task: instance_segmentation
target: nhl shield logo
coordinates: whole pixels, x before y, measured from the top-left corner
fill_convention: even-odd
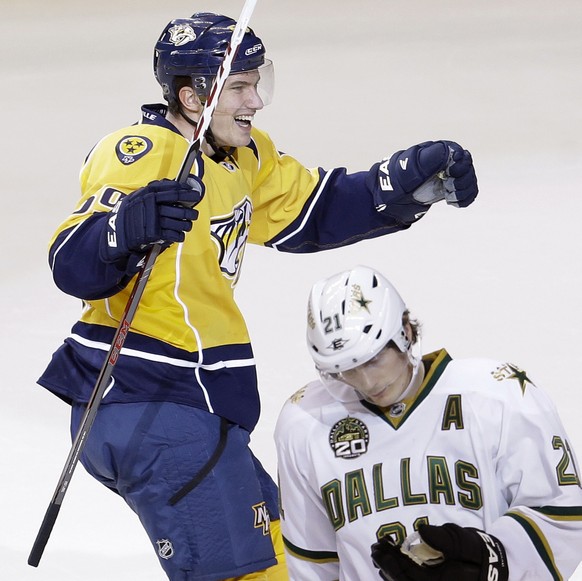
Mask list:
[[[329,437],[329,443],[337,458],[350,459],[355,458],[367,452],[369,440],[369,434],[367,426],[360,420],[349,416],[339,421],[332,427]]]
[[[156,541],[158,548],[158,554],[161,558],[167,560],[174,556],[174,551],[173,546],[170,540],[166,539],[160,539]]]
[[[117,144],[115,150],[117,157],[122,164],[128,165],[133,163],[142,157],[152,149],[153,145],[150,139],[142,136],[124,136]]]

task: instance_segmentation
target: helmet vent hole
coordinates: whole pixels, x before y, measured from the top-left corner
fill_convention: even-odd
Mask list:
[[[378,337],[380,337],[382,333],[382,329],[380,329],[381,330],[377,333],[376,337],[376,340],[380,338]]]
[[[378,280],[376,276],[374,274],[372,284],[373,289],[374,287],[375,289],[378,285]]]
[[[319,352],[318,348],[314,345],[312,345],[312,347],[315,352]]]
[[[371,330],[372,326],[373,325],[366,325],[363,330],[363,332],[367,334]]]
[[[341,308],[342,314],[346,315],[345,314],[345,301],[346,300],[342,301]]]

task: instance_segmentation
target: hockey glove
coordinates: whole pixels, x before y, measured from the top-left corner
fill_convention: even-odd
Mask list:
[[[380,576],[387,581],[487,581],[491,580],[508,581],[509,575],[505,549],[499,540],[475,528],[464,528],[452,523],[448,523],[441,526],[419,525],[418,534],[413,534],[401,546],[394,544],[387,536],[372,546],[372,558],[374,563],[380,570]],[[416,538],[422,542],[414,544]]]
[[[404,150],[398,151],[389,158],[373,167],[371,173],[376,183],[368,183],[372,190],[377,210],[387,214],[405,224],[411,224],[427,212],[430,205],[445,198],[448,204],[460,207],[466,207],[474,201],[478,192],[477,180],[470,153],[453,141],[427,141]]]
[[[101,258],[106,262],[116,262],[136,253],[144,253],[154,244],[159,243],[166,247],[173,243],[183,241],[186,233],[192,229],[192,221],[197,219],[198,211],[192,208],[201,201],[204,195],[204,186],[201,180],[191,176],[186,184],[166,179],[155,181],[123,198],[108,215],[106,229],[103,236],[100,250]]]

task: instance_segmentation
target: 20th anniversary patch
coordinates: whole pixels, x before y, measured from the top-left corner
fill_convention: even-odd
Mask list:
[[[355,458],[365,453],[368,449],[369,437],[368,429],[362,421],[348,416],[335,424],[332,428],[329,435],[329,443],[336,457],[347,459]]]

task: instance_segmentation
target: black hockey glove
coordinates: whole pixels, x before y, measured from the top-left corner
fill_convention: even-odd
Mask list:
[[[475,528],[464,528],[452,523],[448,523],[441,526],[420,525],[418,530],[422,544],[403,548],[408,549],[406,553],[402,551],[403,546],[395,545],[387,536],[372,546],[372,558],[374,563],[380,570],[380,576],[387,581],[508,581],[509,575],[505,549],[499,540]]]
[[[431,204],[444,199],[449,204],[458,207],[466,207],[474,201],[478,192],[477,180],[471,154],[454,141],[428,141],[394,153],[390,158],[373,166],[368,184],[372,192],[377,210],[387,214],[405,224],[411,224],[427,212]]]
[[[192,208],[201,201],[204,195],[204,186],[201,180],[191,176],[186,184],[167,179],[154,181],[123,198],[107,216],[107,223],[100,249],[101,258],[106,262],[115,262],[137,253],[145,253],[154,243],[159,243],[166,247],[173,243],[183,241],[186,233],[192,229],[192,221],[197,219],[198,211]]]

